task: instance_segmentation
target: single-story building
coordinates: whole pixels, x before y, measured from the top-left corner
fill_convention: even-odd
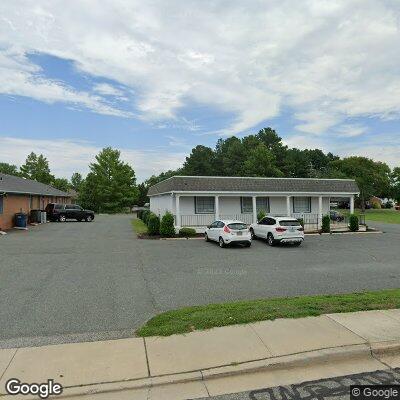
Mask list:
[[[304,222],[320,224],[323,215],[330,212],[330,197],[347,199],[350,203],[350,212],[354,212],[354,196],[360,193],[355,180],[349,179],[276,178],[246,177],[183,176],[174,176],[150,187],[148,193],[150,200],[150,210],[158,215],[162,216],[168,211],[175,215],[176,228],[184,226],[197,227],[203,227],[218,219],[237,219],[249,224],[257,221],[257,213],[263,209],[268,215],[302,217]]]
[[[44,210],[47,204],[53,202],[71,204],[71,199],[69,194],[48,185],[32,180],[0,173],[0,230],[6,230],[14,227],[14,218],[15,214],[21,212],[29,214],[31,210],[36,209]]]

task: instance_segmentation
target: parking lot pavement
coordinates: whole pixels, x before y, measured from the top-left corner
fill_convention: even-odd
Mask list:
[[[32,228],[29,232],[14,232],[0,238],[0,347],[6,347],[126,337],[132,336],[134,329],[159,312],[186,306],[237,300],[282,296],[347,292],[400,287],[400,263],[398,257],[398,244],[400,225],[394,225],[384,234],[308,236],[301,247],[280,246],[270,248],[262,241],[255,241],[251,248],[232,248],[220,249],[217,244],[197,240],[157,241],[136,239],[132,231],[129,215],[97,216],[93,223],[53,223]]]

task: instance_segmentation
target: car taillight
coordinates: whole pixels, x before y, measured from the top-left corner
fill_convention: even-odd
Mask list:
[[[232,231],[228,228],[229,227],[225,225],[223,230],[225,231],[223,232],[229,233]]]
[[[300,231],[304,231],[304,228],[302,227],[300,227],[296,230]]]
[[[286,228],[278,227],[274,229],[278,232],[285,232],[286,230]]]

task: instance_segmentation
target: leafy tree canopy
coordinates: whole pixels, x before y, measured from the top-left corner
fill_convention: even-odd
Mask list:
[[[20,174],[16,165],[9,164],[4,162],[0,162],[0,173],[4,173],[5,174],[19,176]]]
[[[25,163],[20,168],[20,173],[22,177],[34,180],[46,184],[51,184],[54,180],[54,176],[50,172],[49,164],[47,159],[41,154],[38,156],[32,151],[27,157]]]
[[[80,195],[80,201],[87,207],[99,212],[118,212],[122,211],[124,207],[131,207],[135,202],[137,195],[136,180],[134,170],[126,163],[120,160],[120,151],[107,147],[102,150],[96,157],[96,162],[90,164],[90,171],[82,187]]]

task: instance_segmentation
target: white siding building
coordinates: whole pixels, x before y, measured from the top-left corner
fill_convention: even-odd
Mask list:
[[[150,210],[158,215],[162,216],[168,211],[175,215],[176,228],[184,226],[197,227],[203,227],[218,219],[237,219],[249,224],[257,221],[257,213],[262,210],[267,214],[275,216],[292,216],[298,218],[303,218],[306,224],[320,224],[323,215],[329,213],[331,197],[347,199],[350,205],[350,211],[354,212],[354,196],[358,194],[359,190],[355,181],[348,179],[273,178],[243,177],[214,177],[174,176],[150,187],[148,194],[150,198]]]

